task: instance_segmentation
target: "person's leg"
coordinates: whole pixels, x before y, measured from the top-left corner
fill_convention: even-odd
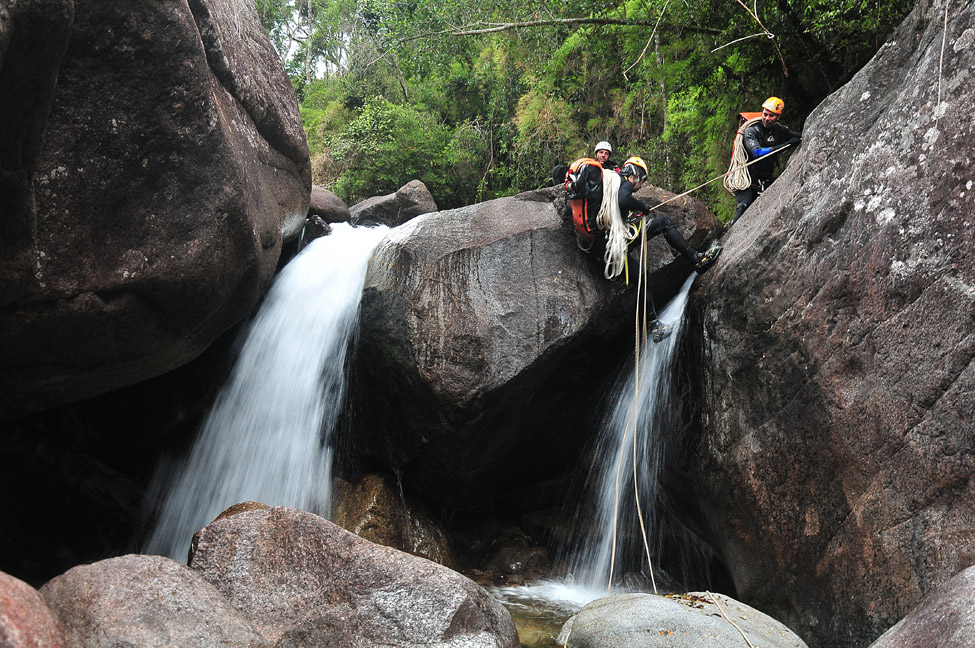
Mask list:
[[[754,200],[756,196],[754,184],[745,189],[735,193],[736,203],[736,212],[731,224],[733,225],[741,216],[748,207]]]
[[[647,223],[647,234],[649,238],[662,232],[669,244],[676,250],[690,260],[697,272],[701,274],[713,265],[721,251],[722,247],[715,240],[705,252],[698,252],[690,246],[673,223],[668,217],[662,216],[653,219]]]
[[[667,241],[674,249],[694,263],[698,261],[698,253],[689,245],[676,226],[667,216],[658,216],[647,222],[647,236],[652,237],[662,233]]]

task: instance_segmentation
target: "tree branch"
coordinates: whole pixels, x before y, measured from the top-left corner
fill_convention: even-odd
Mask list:
[[[614,25],[654,27],[659,22],[606,18],[583,18],[569,18],[500,23],[486,23],[493,26],[481,28],[461,27],[432,33],[427,35],[446,34],[456,36],[466,36],[500,32],[518,28],[589,24],[598,25]],[[671,31],[686,31],[692,33],[708,35],[721,35],[721,30],[706,27],[665,24],[661,26]]]

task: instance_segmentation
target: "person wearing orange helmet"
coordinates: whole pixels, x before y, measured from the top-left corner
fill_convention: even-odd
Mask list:
[[[801,143],[802,132],[794,131],[779,123],[785,104],[780,98],[771,96],[763,104],[761,121],[751,126],[743,133],[742,140],[750,161],[757,160],[748,167],[752,182],[748,188],[735,193],[736,201],[736,212],[731,224],[737,221],[754,200],[772,184],[777,157],[772,155],[788,147],[795,147]]]
[[[642,215],[650,213],[650,206],[633,195],[644,186],[648,176],[648,166],[642,158],[634,156],[627,159],[619,171],[620,180],[616,198],[620,213],[625,220],[631,220]],[[665,216],[658,216],[649,220],[645,225],[648,238],[662,234],[672,247],[691,262],[697,272],[703,273],[713,265],[721,251],[721,246],[716,243],[704,252],[698,252],[689,244],[669,217]],[[589,232],[594,232],[598,226],[596,222],[598,207],[590,210],[592,221]],[[604,246],[604,240],[598,238],[600,254]]]

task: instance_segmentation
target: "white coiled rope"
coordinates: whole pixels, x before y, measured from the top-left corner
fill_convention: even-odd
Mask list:
[[[603,193],[602,202],[596,220],[599,229],[607,231],[606,251],[604,257],[605,265],[604,276],[608,279],[613,279],[622,273],[625,267],[628,243],[636,237],[639,231],[638,227],[634,224],[625,224],[618,203],[618,193],[621,182],[621,177],[617,172],[607,169],[603,169]]]
[[[743,143],[743,134],[747,128],[761,121],[760,116],[746,121],[737,131],[733,146],[733,154],[728,171],[725,175],[723,182],[724,187],[732,194],[747,189],[752,182],[747,166],[749,161],[747,152]]]

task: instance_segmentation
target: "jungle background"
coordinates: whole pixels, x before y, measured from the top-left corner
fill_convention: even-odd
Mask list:
[[[726,171],[738,112],[759,110],[765,97],[776,94],[787,102],[783,123],[797,130],[814,107],[866,63],[911,8],[911,0],[781,0],[745,3],[740,0],[626,0],[612,2],[539,0],[532,3],[491,0],[256,0],[258,11],[296,89],[313,162],[314,182],[331,190],[349,204],[374,195],[389,194],[413,178],[423,180],[443,209],[550,185],[552,167],[592,153],[593,144],[605,138],[614,144],[614,162],[638,154],[648,162],[652,184],[680,193]],[[695,194],[724,220],[734,211],[733,198],[716,181]]]

